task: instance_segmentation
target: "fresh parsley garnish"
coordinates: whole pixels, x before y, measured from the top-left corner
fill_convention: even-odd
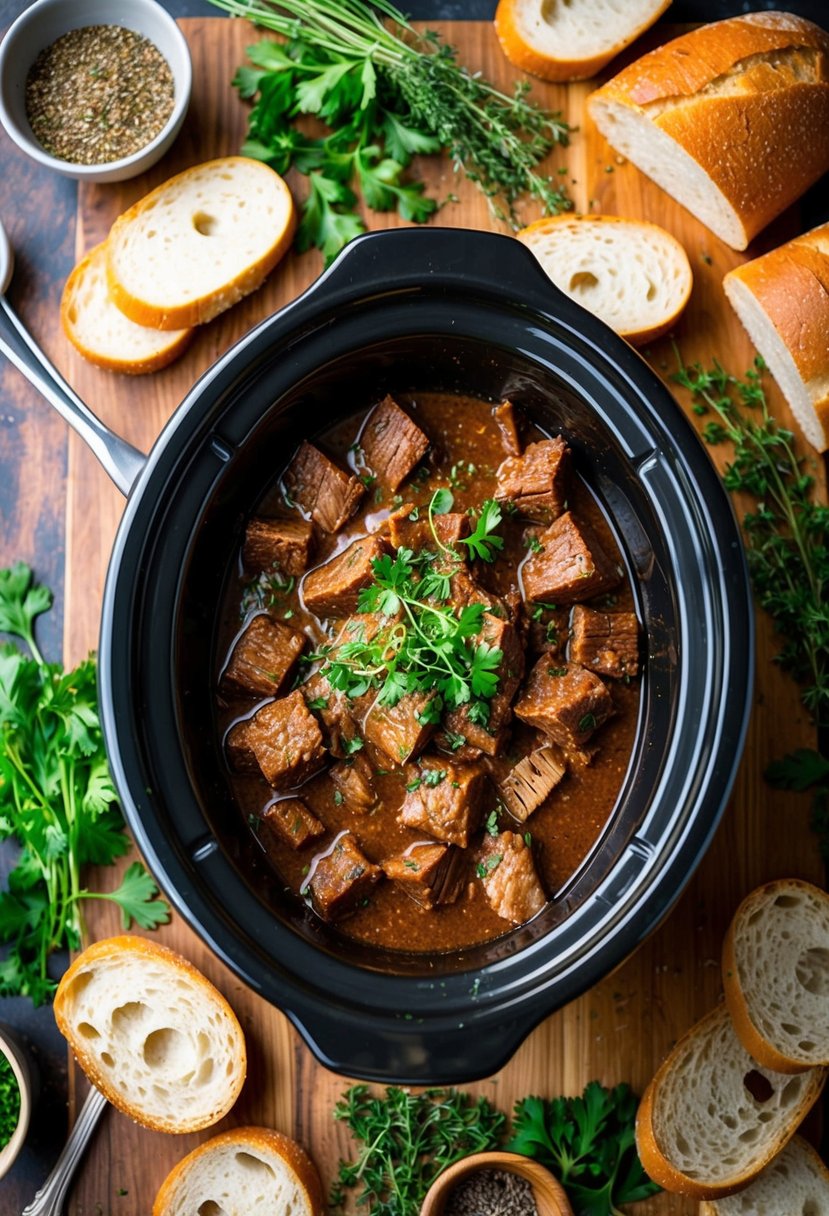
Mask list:
[[[506,1146],[507,1150],[533,1157],[549,1168],[562,1183],[577,1216],[620,1216],[619,1206],[638,1201],[658,1192],[660,1188],[647,1177],[636,1152],[634,1129],[638,1100],[626,1083],[607,1089],[593,1080],[586,1087],[581,1097],[545,1099],[532,1096],[518,1102],[514,1109],[512,1138]]]
[[[766,779],[773,788],[804,792],[812,790],[811,826],[816,835],[823,859],[829,864],[829,760],[814,749],[801,748],[771,763],[767,768],[765,774]]]
[[[424,194],[424,182],[405,176],[414,156],[448,151],[455,167],[484,191],[494,215],[518,225],[516,202],[527,193],[551,215],[571,206],[557,182],[536,169],[556,144],[566,145],[569,129],[559,114],[541,110],[527,100],[528,84],[520,82],[511,97],[457,63],[455,49],[442,44],[435,31],[418,32],[389,0],[369,4],[359,0],[211,0],[218,7],[284,36],[288,42],[263,41],[247,49],[251,66],[240,67],[232,81],[242,98],[254,100],[243,154],[265,161],[283,175],[291,167],[308,176],[309,188],[298,233],[299,248],[319,247],[328,262],[346,242],[366,229],[357,207],[356,186],[369,209],[396,212],[405,220],[424,223],[439,205]],[[293,124],[300,115],[312,115],[330,129],[317,139],[307,135]]]
[[[118,889],[105,893],[88,891],[81,886],[81,869],[85,864],[108,865],[130,849],[108,769],[98,714],[96,668],[91,656],[69,672],[43,659],[34,637],[34,619],[52,605],[51,591],[33,581],[32,571],[22,562],[0,571],[0,630],[16,636],[28,649],[28,655],[9,642],[0,646],[0,839],[14,839],[20,849],[5,890],[0,892],[0,943],[7,947],[0,969],[0,996],[25,995],[37,1004],[49,998],[56,987],[46,968],[52,950],[81,945],[80,903],[86,899],[107,899],[119,904],[125,929],[133,922],[146,930],[169,920],[169,906],[157,897],[157,886],[138,861],[129,866]]]

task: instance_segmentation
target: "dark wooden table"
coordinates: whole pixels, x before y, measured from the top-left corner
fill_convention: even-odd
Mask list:
[[[55,590],[55,608],[39,623],[39,639],[47,658],[60,659],[62,647],[67,430],[63,422],[11,367],[0,361],[0,566],[22,558],[36,569],[37,577]],[[16,268],[10,296],[25,324],[52,358],[58,350],[58,314],[61,289],[74,261],[77,186],[31,163],[0,131],[0,216],[15,250]],[[41,1090],[29,1138],[18,1163],[0,1185],[0,1215],[11,1216],[27,1204],[53,1164],[63,1142],[67,1126],[67,1064],[65,1046],[56,1029],[50,1007],[34,1009],[26,999],[0,999],[0,1019],[23,1032],[40,1073]],[[429,18],[489,18],[494,0],[420,0],[403,6],[415,16]],[[743,10],[742,0],[688,0],[674,4],[668,14],[672,23],[711,20]],[[826,179],[804,200],[804,227],[829,219],[829,190]],[[166,6],[176,17],[217,15],[205,0],[165,0]],[[826,0],[796,0],[785,7],[824,24],[827,19]],[[21,0],[0,0],[0,29],[5,30],[26,6]],[[0,886],[5,878],[11,855],[0,850]],[[56,976],[66,958],[54,959]],[[755,7],[782,7],[770,0]]]

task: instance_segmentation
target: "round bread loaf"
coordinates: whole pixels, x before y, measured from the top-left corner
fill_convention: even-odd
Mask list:
[[[239,1022],[224,997],[191,963],[170,949],[137,936],[123,935],[93,943],[74,960],[59,984],[54,1003],[55,1020],[88,1077],[116,1108],[150,1129],[177,1133],[192,1132],[214,1124],[230,1110],[241,1090],[246,1074],[246,1045]]]
[[[200,1145],[175,1166],[161,1186],[153,1205],[152,1216],[193,1216],[210,1213],[235,1216],[321,1216],[324,1207],[321,1183],[315,1166],[299,1144],[276,1131],[259,1127],[241,1127],[217,1136]]]
[[[179,173],[133,205],[115,221],[106,244],[108,287],[115,305],[137,324],[168,330],[205,323],[257,288],[289,248],[297,220],[291,194],[282,178],[264,163],[238,155],[205,162]]]
[[[518,233],[518,237],[534,254],[549,277],[569,297],[586,308],[635,345],[652,340],[671,329],[689,300],[693,281],[690,265],[683,246],[662,228],[648,222],[614,216],[556,216],[536,222]]]
[[[819,1065],[829,1064],[829,894],[801,880],[787,879],[769,883],[750,893],[737,909],[726,936],[723,949],[723,981],[725,997],[737,1035],[749,1054],[763,1066],[784,1073],[799,1073]]]

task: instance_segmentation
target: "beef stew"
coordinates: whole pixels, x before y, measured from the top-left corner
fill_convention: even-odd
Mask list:
[[[537,914],[581,866],[611,815],[628,766],[636,730],[640,641],[633,594],[611,530],[562,437],[545,436],[513,405],[438,394],[389,398],[302,445],[246,526],[238,571],[224,603],[225,630],[217,668],[218,718],[234,801],[287,890],[345,936],[388,949],[415,952],[447,951],[491,940]]]

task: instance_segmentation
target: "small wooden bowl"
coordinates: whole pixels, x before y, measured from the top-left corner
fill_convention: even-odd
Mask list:
[[[474,1173],[485,1170],[499,1170],[515,1174],[529,1182],[533,1190],[538,1216],[573,1216],[572,1209],[563,1188],[556,1178],[543,1166],[528,1157],[519,1154],[497,1151],[488,1151],[468,1156],[446,1168],[436,1179],[425,1196],[419,1216],[442,1216],[449,1195],[454,1187]]]

